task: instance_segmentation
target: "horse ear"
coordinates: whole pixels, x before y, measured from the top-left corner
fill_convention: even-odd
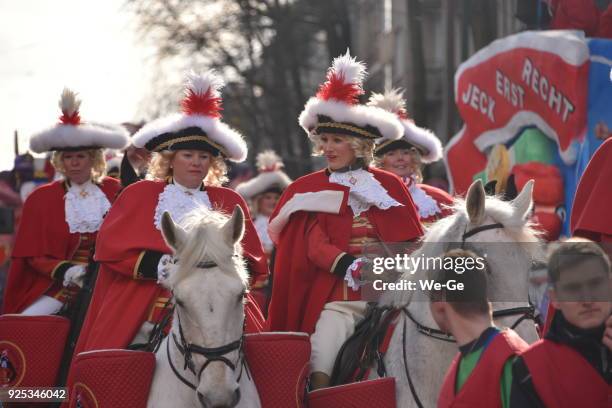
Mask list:
[[[176,224],[173,220],[169,212],[165,211],[162,216],[161,224],[162,230],[162,235],[166,243],[176,252],[186,241],[186,233],[183,228]]]
[[[469,188],[467,194],[466,202],[467,212],[471,223],[476,225],[481,223],[484,217],[485,211],[485,191],[481,180],[475,180]]]
[[[516,215],[523,219],[527,216],[531,209],[532,205],[532,197],[534,182],[533,178],[526,183],[521,191],[512,202]]]
[[[484,187],[484,188],[486,195],[493,196],[495,196],[496,193],[495,188],[496,190],[497,180],[492,180],[488,182],[487,183]]]
[[[232,245],[233,245],[242,239],[245,230],[244,221],[245,217],[242,208],[238,205],[235,206],[232,216],[228,221],[223,227],[223,232],[227,242]]]

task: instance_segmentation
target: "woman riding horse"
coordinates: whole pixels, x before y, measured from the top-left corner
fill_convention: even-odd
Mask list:
[[[82,285],[90,253],[95,244],[97,232],[120,187],[119,181],[105,176],[104,148],[123,149],[128,141],[127,131],[120,128],[103,127],[81,122],[79,113],[80,101],[74,92],[64,89],[59,103],[62,113],[58,124],[32,136],[30,144],[31,150],[37,153],[53,151],[52,163],[56,170],[63,175],[63,179],[42,186],[32,192],[25,202],[12,256],[3,308],[3,313],[19,313],[27,315],[44,315],[55,314],[67,303],[71,302]]]
[[[327,161],[327,168],[298,179],[285,190],[271,218],[269,232],[277,247],[271,303],[269,311],[269,329],[280,331],[303,331],[312,334],[312,384],[315,389],[328,385],[336,354],[365,312],[366,302],[361,301],[361,280],[371,280],[372,276],[360,276],[364,260],[360,255],[366,245],[378,242],[399,242],[413,240],[422,235],[418,214],[405,186],[397,176],[370,166],[375,139],[394,140],[402,136],[402,127],[395,115],[378,108],[359,105],[357,98],[363,91],[361,85],[366,67],[348,54],[335,59],[324,83],[315,97],[308,101],[299,119],[301,125],[314,143],[314,153],[324,155]]]
[[[247,157],[247,147],[241,135],[219,120],[221,105],[220,89],[223,83],[213,70],[202,75],[190,74],[187,83],[186,95],[182,102],[182,112],[149,123],[133,136],[133,144],[139,148],[144,147],[155,155],[148,170],[155,180],[145,180],[130,185],[121,193],[102,226],[96,250],[96,259],[101,265],[91,305],[77,347],[77,351],[128,347],[141,328],[143,333],[161,318],[170,295],[158,283],[174,266],[170,255],[171,251],[162,238],[161,223],[163,213],[167,212],[179,223],[188,212],[201,206],[229,214],[237,204],[242,208],[246,216],[246,231],[242,244],[250,275],[250,287],[256,288],[264,284],[269,274],[263,250],[243,199],[234,191],[221,187],[226,175],[225,159],[241,162]],[[246,331],[251,332],[259,331],[263,322],[260,309],[249,301],[246,308]]]

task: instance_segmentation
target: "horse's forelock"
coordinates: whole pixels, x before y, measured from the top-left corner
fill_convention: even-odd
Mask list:
[[[239,243],[231,246],[226,243],[222,235],[222,228],[230,218],[217,211],[212,211],[204,207],[200,207],[187,214],[180,224],[187,232],[187,243],[177,252],[176,257],[180,260],[177,272],[171,279],[172,285],[199,269],[193,266],[204,260],[216,263],[223,272],[232,275],[237,275],[241,282],[246,285],[248,281],[248,275],[242,254],[242,249]],[[228,259],[232,259],[232,263],[228,264]]]

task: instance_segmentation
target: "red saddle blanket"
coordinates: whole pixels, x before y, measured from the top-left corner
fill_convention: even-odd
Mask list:
[[[314,408],[396,408],[395,383],[395,379],[390,377],[372,380],[369,380],[327,388],[310,392],[308,395],[308,408]]]
[[[73,377],[74,381],[69,391],[70,401],[69,408],[140,407],[146,407],[150,387],[153,377],[155,366],[155,354],[148,352],[115,349],[113,350],[101,350],[79,353],[73,363]]]
[[[101,350],[81,353],[73,361],[74,382],[70,391],[70,408],[115,407],[145,407],[155,368],[155,357],[153,353],[124,350]],[[303,333],[261,333],[245,335],[245,351],[251,374],[255,382],[263,408],[303,408],[305,384],[308,373],[308,364],[310,353],[309,337]]]
[[[245,353],[260,399],[262,408],[300,408],[304,406],[305,384],[309,373],[310,343],[309,337],[306,333],[274,332],[266,332],[246,335],[245,348]]]
[[[0,315],[0,387],[53,387],[56,383],[58,372],[71,322],[64,317],[54,316],[26,316],[14,314]]]

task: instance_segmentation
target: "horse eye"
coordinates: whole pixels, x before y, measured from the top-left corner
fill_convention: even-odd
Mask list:
[[[240,293],[237,298],[237,300],[239,303],[243,301],[245,299],[246,295],[247,292],[245,291],[241,293]]]
[[[179,298],[175,297],[175,302],[178,306],[183,307],[184,307],[184,304]]]

